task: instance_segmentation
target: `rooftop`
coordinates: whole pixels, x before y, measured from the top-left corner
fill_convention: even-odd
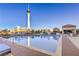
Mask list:
[[[76,25],[68,24],[65,25],[61,27],[63,28],[74,27],[76,27]]]

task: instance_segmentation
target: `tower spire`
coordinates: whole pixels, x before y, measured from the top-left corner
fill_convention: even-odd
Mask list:
[[[28,21],[27,26],[28,24],[27,30],[29,34],[30,32],[30,9],[29,4],[28,2],[28,6],[27,13],[28,20],[27,23]]]
[[[28,5],[28,9],[30,9],[29,6],[29,2]]]

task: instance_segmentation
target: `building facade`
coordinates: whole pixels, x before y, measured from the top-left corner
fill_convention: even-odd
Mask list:
[[[69,24],[65,24],[67,25],[62,26],[62,33],[65,34],[70,34],[71,33],[76,34],[76,25]]]

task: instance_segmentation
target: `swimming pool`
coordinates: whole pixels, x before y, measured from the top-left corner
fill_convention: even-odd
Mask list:
[[[52,35],[50,36],[18,36],[7,38],[11,41],[17,43],[24,46],[28,46],[40,49],[45,50],[49,52],[56,52],[57,44],[58,41],[60,36]]]

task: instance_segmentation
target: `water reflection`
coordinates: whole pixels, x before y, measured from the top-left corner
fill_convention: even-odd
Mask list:
[[[57,44],[57,40],[58,40],[60,36],[54,35],[43,35],[37,36],[34,35],[30,36],[15,36],[8,39],[20,45],[26,46],[29,47],[33,47],[38,48],[49,51],[54,52],[56,51]]]
[[[30,47],[30,36],[28,36],[28,45],[26,46]]]
[[[17,36],[18,39],[17,40],[19,45],[20,45],[20,41],[21,37],[19,36]]]
[[[49,39],[47,40],[53,39],[58,40],[60,36],[61,35],[44,35],[36,36],[32,35],[34,36],[28,36],[33,39],[38,38],[42,38],[40,39],[47,38]]]

